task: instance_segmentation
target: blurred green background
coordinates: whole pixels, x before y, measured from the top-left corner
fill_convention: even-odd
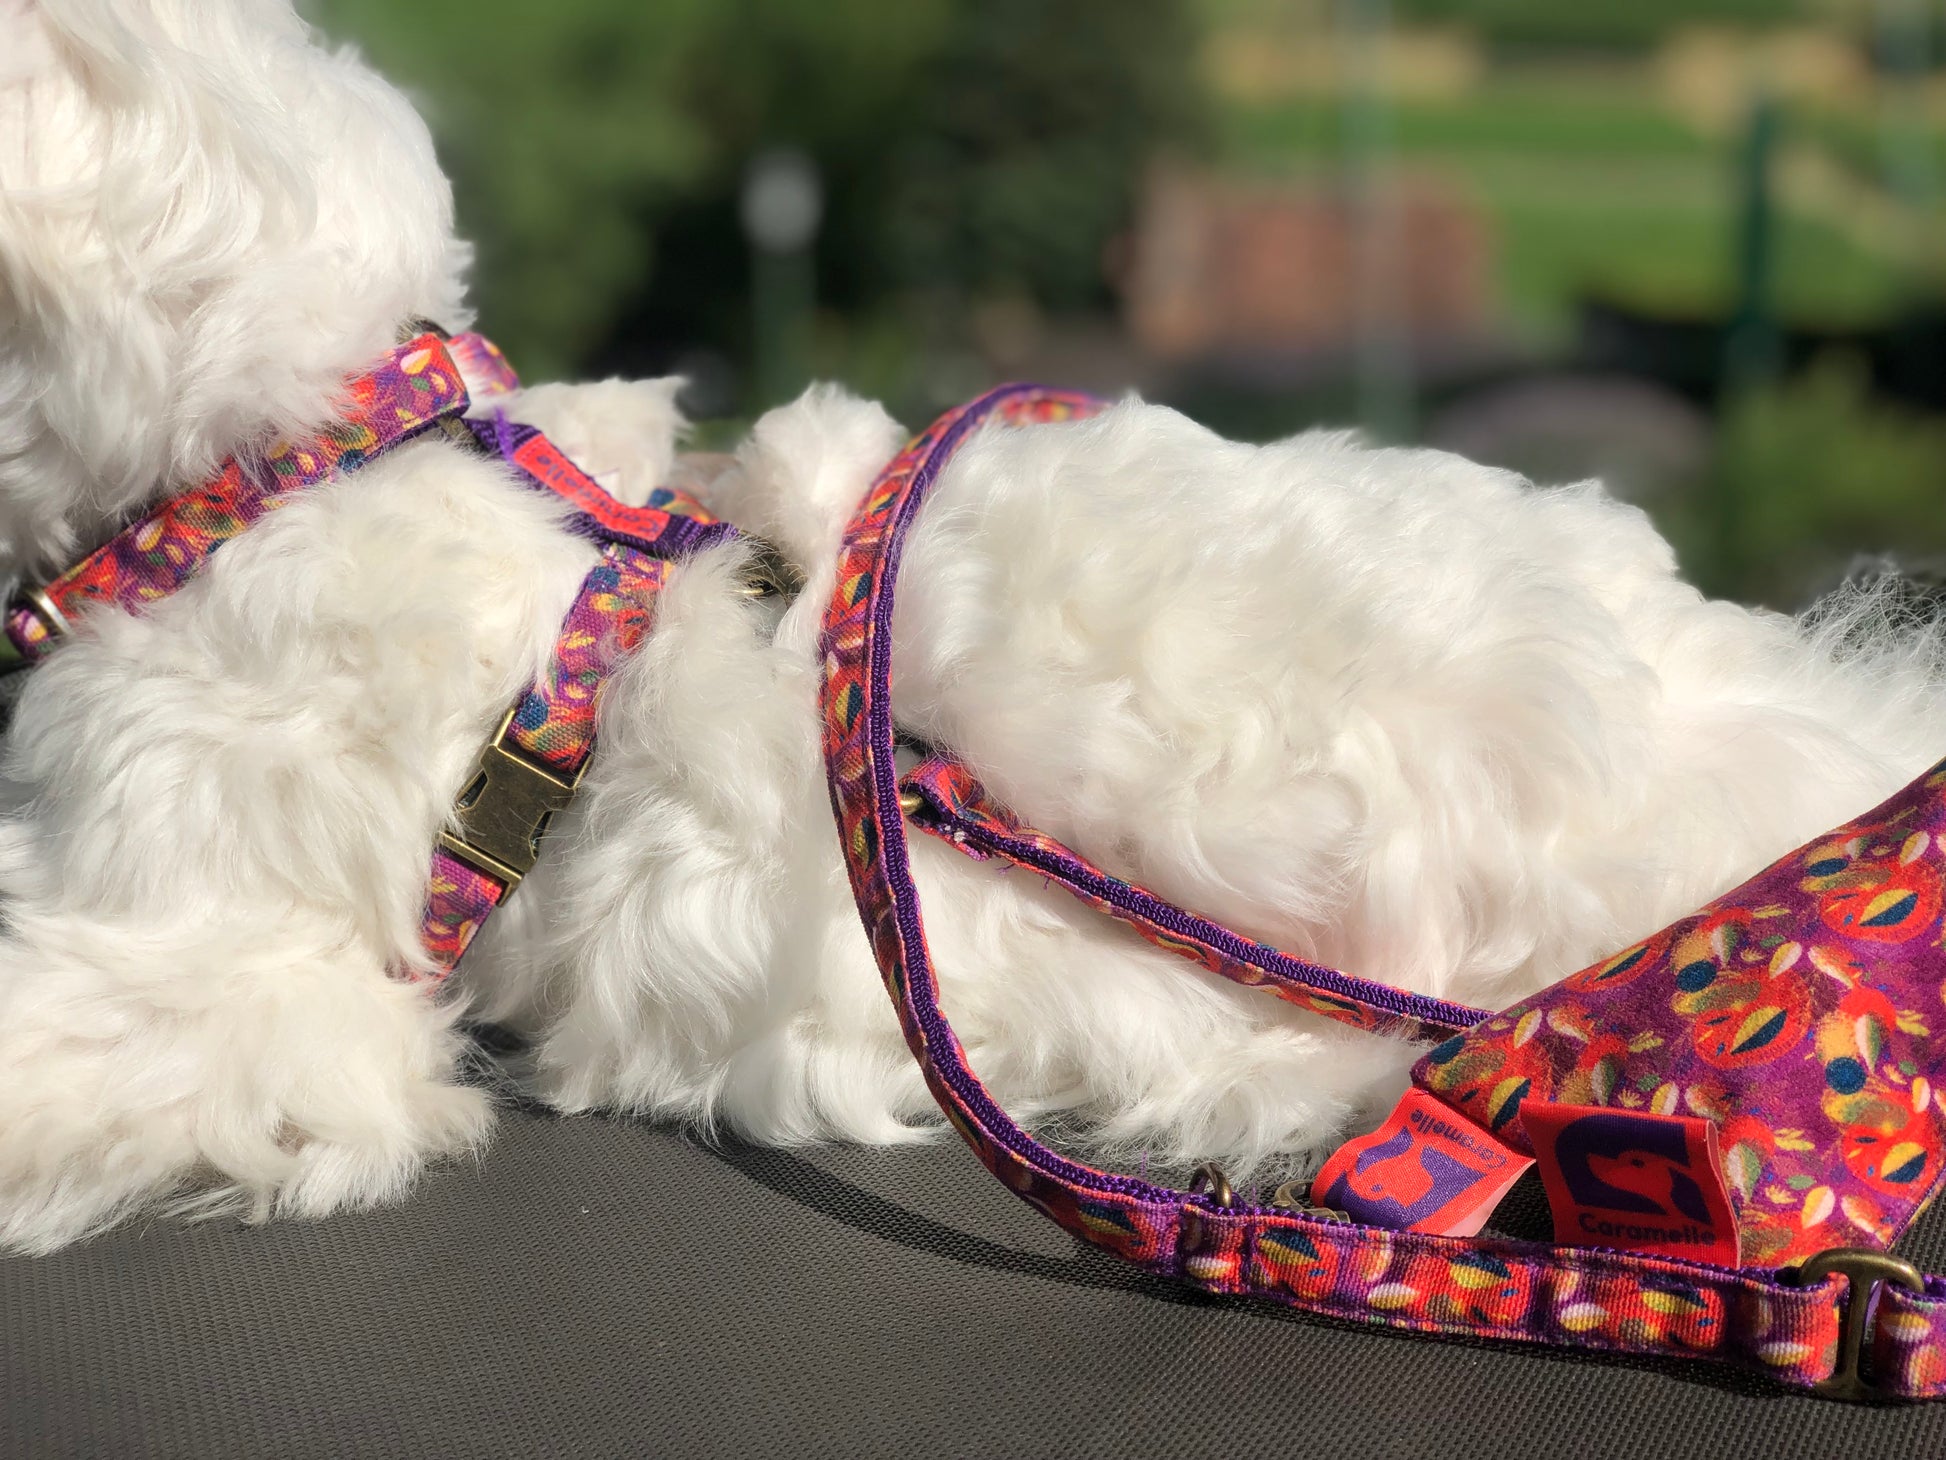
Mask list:
[[[879,397],[911,425],[1003,376],[1145,392],[1235,435],[1261,438],[1320,422],[1358,421],[1380,438],[1446,445],[1554,482],[1595,474],[1654,513],[1710,590],[1792,609],[1886,553],[1924,578],[1946,557],[1946,20],[1936,0],[1185,0],[478,0],[318,0],[311,17],[410,88],[430,118],[479,257],[475,290],[483,324],[530,377],[681,371],[718,439],[817,375]]]

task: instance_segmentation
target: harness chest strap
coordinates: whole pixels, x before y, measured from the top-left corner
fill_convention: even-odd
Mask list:
[[[533,866],[550,819],[568,806],[593,754],[598,696],[609,674],[639,645],[651,626],[655,599],[667,581],[671,561],[737,536],[735,529],[681,491],[663,486],[640,508],[618,503],[536,429],[496,418],[471,424],[478,437],[534,486],[557,494],[575,507],[568,524],[601,544],[602,561],[584,579],[556,640],[548,672],[518,699],[483,752],[456,804],[456,827],[438,838],[421,932],[430,965],[416,975],[436,982],[449,976],[486,920]],[[760,570],[757,591],[773,586]]]
[[[1072,420],[1099,408],[1089,397],[1008,385],[941,419],[903,451],[873,485],[848,528],[824,631],[823,743],[841,848],[865,928],[910,1046],[947,1118],[987,1167],[1017,1194],[1076,1235],[1145,1269],[1219,1294],[1248,1294],[1341,1318],[1427,1332],[1731,1363],[1800,1389],[1917,1398],[1946,1394],[1946,1284],[1875,1253],[1825,1253],[1793,1270],[1740,1270],[1689,1260],[1490,1238],[1464,1239],[1375,1226],[1298,1211],[1234,1204],[1226,1192],[1180,1191],[1088,1167],[1042,1147],[1003,1112],[971,1070],[943,1012],[910,868],[891,713],[892,611],[902,538],[951,451],[981,424]],[[1376,997],[1362,979],[1339,983],[1295,959],[1280,963],[1239,939],[1228,945],[1143,894],[1024,834],[934,766],[908,780],[907,797],[954,839],[1049,873],[1161,943],[1235,978],[1237,964],[1297,1003],[1329,991],[1325,1013],[1367,1027],[1377,1018],[1418,1019],[1422,1034],[1479,1011],[1422,1008]],[[1874,1378],[1869,1391],[1859,1377],[1860,1348],[1869,1348]]]

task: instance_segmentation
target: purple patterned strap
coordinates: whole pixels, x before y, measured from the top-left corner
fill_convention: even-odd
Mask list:
[[[1171,904],[1142,886],[1112,876],[1056,840],[1022,824],[992,798],[968,769],[948,756],[934,755],[902,779],[902,787],[922,798],[922,808],[910,818],[918,828],[977,858],[997,857],[1049,877],[1084,902],[1132,926],[1144,939],[1237,983],[1263,989],[1300,1008],[1358,1028],[1424,1042],[1439,1042],[1489,1019],[1490,1013],[1341,973],[1253,941]]]
[[[529,813],[509,848],[494,821],[475,828],[463,795],[458,832],[444,835],[434,853],[422,931],[428,965],[401,972],[408,979],[436,984],[449,977],[492,912],[510,895],[533,860],[548,817],[567,806],[593,752],[599,691],[609,675],[639,645],[651,626],[655,600],[667,580],[668,563],[627,544],[607,544],[601,562],[585,577],[558,635],[547,676],[524,693],[476,765],[474,797],[528,798]]]
[[[446,347],[468,383],[469,392],[475,405],[484,399],[512,394],[521,388],[519,378],[497,345],[474,331],[448,336]]]
[[[1838,1275],[1801,1287],[1778,1274],[1500,1239],[1459,1239],[1377,1228],[1279,1209],[1219,1205],[1216,1199],[1089,1168],[1040,1146],[1002,1111],[970,1069],[942,1010],[911,869],[895,761],[891,698],[893,592],[904,533],[953,448],[987,423],[1051,422],[1088,414],[1098,407],[1088,397],[1007,385],[942,418],[906,448],[874,483],[848,528],[824,631],[824,748],[841,847],[865,928],[910,1045],[948,1120],[1006,1186],[1073,1233],[1144,1268],[1216,1293],[1255,1295],[1342,1318],[1430,1332],[1733,1363],[1799,1388],[1813,1387],[1833,1375],[1847,1285]],[[1923,1294],[1879,1287],[1869,1339],[1879,1391],[1909,1398],[1946,1392],[1946,1283],[1928,1278]]]
[[[428,331],[401,344],[377,365],[345,382],[346,414],[308,441],[274,443],[255,472],[232,458],[210,482],[174,496],[44,586],[22,592],[6,612],[6,635],[28,662],[39,660],[89,607],[106,601],[131,612],[169,595],[195,575],[218,548],[301,489],[357,467],[445,419],[457,417],[469,407],[466,388],[447,341]],[[468,351],[493,348],[481,340]]]
[[[422,932],[428,963],[402,976],[436,985],[450,975],[491,913],[513,890],[535,853],[548,816],[566,805],[593,751],[599,695],[609,675],[638,646],[651,627],[655,600],[667,580],[669,562],[735,536],[735,528],[718,520],[693,498],[673,488],[659,488],[648,506],[631,507],[615,500],[536,429],[496,416],[468,423],[483,444],[507,461],[530,487],[557,495],[573,507],[568,525],[602,545],[602,560],[585,578],[556,639],[547,674],[523,694],[482,756],[474,776],[477,797],[499,797],[525,808],[512,846],[498,845],[505,816],[473,816],[473,806],[461,805],[458,830],[443,837],[434,857]]]
[[[486,448],[514,465],[528,482],[560,497],[574,508],[567,522],[571,529],[598,542],[626,543],[661,557],[685,556],[737,535],[735,528],[712,515],[700,502],[674,487],[658,487],[644,506],[630,506],[617,500],[569,459],[538,428],[509,420],[502,411],[489,418],[466,423]]]

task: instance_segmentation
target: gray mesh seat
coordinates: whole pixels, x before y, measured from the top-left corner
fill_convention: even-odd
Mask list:
[[[1713,1366],[1624,1361],[1552,1351],[1441,1342],[1189,1295],[1080,1245],[1009,1196],[957,1143],[893,1152],[839,1148],[803,1153],[701,1143],[646,1124],[515,1111],[482,1161],[433,1175],[406,1205],[314,1223],[132,1227],[44,1259],[0,1259],[0,1452],[7,1456],[637,1455],[1183,1455],[1725,1457],[1946,1455],[1946,1405],[1862,1409],[1790,1395]],[[1946,1261],[1946,1220],[1931,1214],[1901,1249],[1935,1271]]]

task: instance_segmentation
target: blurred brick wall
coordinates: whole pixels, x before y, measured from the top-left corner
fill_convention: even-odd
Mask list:
[[[1317,349],[1345,345],[1355,334],[1361,287],[1355,264],[1365,218],[1349,192],[1323,181],[1279,183],[1247,182],[1167,167],[1152,174],[1139,217],[1125,290],[1128,325],[1143,349],[1161,358],[1182,358],[1234,350]],[[1393,278],[1384,292],[1391,323],[1416,337],[1467,334],[1483,329],[1491,314],[1491,237],[1484,219],[1456,193],[1433,180],[1409,176],[1392,180],[1385,204]]]

